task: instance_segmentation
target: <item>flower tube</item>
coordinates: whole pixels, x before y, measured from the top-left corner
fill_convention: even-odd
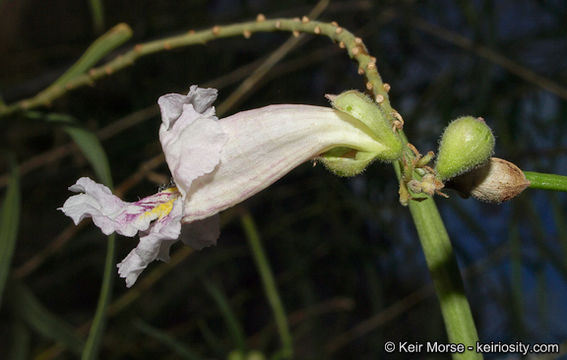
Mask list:
[[[166,94],[158,100],[162,117],[159,135],[165,157],[175,183],[174,187],[134,203],[126,203],[111,194],[109,189],[86,178],[81,179],[69,189],[82,194],[71,196],[60,209],[77,223],[86,217],[92,217],[95,224],[106,234],[115,232],[127,236],[134,236],[137,230],[140,234],[140,244],[118,265],[120,276],[126,278],[127,286],[132,286],[143,269],[154,259],[168,260],[170,246],[182,233],[182,241],[196,249],[215,244],[219,231],[217,214],[259,192],[305,161],[320,158],[333,171],[349,175],[359,173],[374,159],[389,161],[401,155],[401,144],[390,126],[377,127],[392,132],[376,134],[368,119],[362,121],[342,111],[324,107],[305,105],[273,105],[241,112],[219,120],[212,105],[217,95],[216,89],[203,89],[192,85],[188,95]],[[386,121],[381,117],[378,121]]]

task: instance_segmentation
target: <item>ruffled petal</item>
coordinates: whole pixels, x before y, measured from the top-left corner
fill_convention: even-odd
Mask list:
[[[212,108],[212,105],[216,99],[218,93],[217,89],[211,88],[200,88],[196,85],[192,85],[188,94],[187,97],[189,99],[187,103],[191,103],[194,107],[196,111],[200,113],[204,113],[208,111]],[[212,114],[214,115],[214,109]]]
[[[182,112],[172,125],[171,120],[172,114],[179,112],[178,100],[172,101],[174,93],[163,96],[158,100],[162,113],[162,124],[160,128],[160,139],[168,165],[180,192],[185,195],[194,180],[213,171],[219,163],[222,149],[228,138],[219,124],[211,105],[216,97],[216,89],[199,89],[192,85],[190,93],[186,96],[182,105]]]
[[[178,119],[181,114],[183,110],[183,106],[186,102],[186,96],[180,94],[176,94],[172,93],[161,96],[158,100],[159,105],[161,113],[162,121],[165,127],[169,129],[170,125],[174,123]]]
[[[146,231],[152,222],[170,211],[174,201],[180,198],[180,194],[173,188],[167,189],[154,195],[147,197],[133,203],[125,202],[112,194],[109,188],[86,177],[82,177],[68,190],[82,193],[70,197],[59,210],[63,211],[66,215],[72,218],[75,224],[87,217],[92,217],[94,223],[107,235],[116,232],[122,235],[131,237],[140,231]]]
[[[183,111],[183,105],[192,103],[194,110],[200,114],[215,116],[213,104],[217,97],[218,89],[210,88],[200,88],[196,85],[192,85],[188,94],[186,95],[172,93],[161,96],[158,100],[158,104],[160,108],[162,119],[162,123],[168,131],[170,127],[180,117]]]
[[[157,259],[164,261],[169,260],[169,250],[172,244],[177,241],[181,230],[181,223],[183,207],[182,200],[179,198],[173,202],[173,207],[167,216],[162,217],[152,223],[149,229],[140,234],[140,240],[136,248],[131,251],[122,262],[117,265],[120,277],[125,278],[127,287],[131,287],[136,281],[141,272],[153,261]]]

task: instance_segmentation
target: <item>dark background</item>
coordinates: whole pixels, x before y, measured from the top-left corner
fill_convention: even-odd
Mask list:
[[[391,166],[375,163],[362,175],[348,179],[335,177],[320,166],[305,164],[222,218],[226,221],[217,247],[192,253],[170,267],[153,262],[130,291],[119,278],[114,282],[114,312],[108,322],[101,359],[179,358],[173,344],[186,347],[204,358],[224,358],[236,346],[224,318],[202,282],[213,284],[222,291],[247,337],[248,345],[270,356],[280,347],[273,318],[238,218],[238,211],[248,209],[257,223],[293,331],[296,359],[372,359],[384,357],[384,341],[446,341],[443,323],[417,236],[407,209],[398,204],[397,183]],[[385,82],[391,83],[391,103],[404,117],[406,135],[423,152],[436,149],[438,137],[448,122],[461,115],[483,116],[497,135],[496,156],[513,161],[524,170],[567,174],[567,78],[567,3],[559,0],[431,1],[332,1],[319,19],[336,22],[363,38]],[[567,337],[567,198],[564,194],[527,189],[520,197],[499,206],[461,199],[450,191],[451,198],[437,201],[456,250],[481,341],[566,343]],[[67,189],[79,176],[96,176],[78,149],[69,148],[70,139],[58,126],[20,114],[1,119],[3,148],[29,167],[21,176],[22,210],[18,239],[12,262],[12,280],[26,284],[44,310],[77,330],[94,315],[100,287],[107,239],[90,223],[71,236],[64,235],[72,221],[56,210],[70,194]],[[260,33],[247,40],[237,37],[150,55],[126,69],[63,96],[39,112],[67,114],[95,132],[114,124],[126,124],[122,131],[102,137],[115,184],[127,192],[122,198],[132,201],[155,192],[170,176],[164,164],[149,172],[139,171],[147,161],[159,155],[157,98],[167,92],[185,92],[191,84],[218,86],[220,105],[264,58],[291,36],[287,33]],[[100,34],[95,29],[88,0],[4,0],[0,2],[0,96],[6,104],[37,94],[66,70]],[[133,39],[105,59],[110,59],[138,43],[234,22],[253,20],[259,12],[269,18],[303,16],[313,8],[314,1],[108,1],[104,2],[104,31],[122,21],[133,27]],[[323,94],[365,88],[354,62],[328,38],[308,35],[226,114],[276,103],[328,104]],[[4,301],[0,310],[0,358],[18,345],[20,331],[29,335],[24,345],[30,358],[76,358],[74,352],[54,347],[54,340],[37,329],[40,319],[18,315],[10,301]],[[122,259],[138,240],[118,236],[117,258]],[[391,354],[388,358],[449,358],[432,354]],[[4,162],[1,177],[4,190],[8,168]],[[560,90],[549,92],[544,81],[550,81]],[[168,336],[165,340],[148,331],[149,327]],[[64,146],[66,156],[53,155]],[[142,282],[157,275],[155,283]]]

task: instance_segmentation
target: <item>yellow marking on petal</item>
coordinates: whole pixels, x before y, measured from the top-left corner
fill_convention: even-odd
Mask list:
[[[173,204],[175,200],[176,199],[173,199],[159,205],[155,208],[150,211],[150,213],[155,213],[159,214],[158,220],[159,219],[161,219],[166,216],[171,212],[173,208]]]
[[[173,207],[173,203],[177,200],[178,196],[177,196],[167,201],[162,203],[161,203],[152,209],[143,213],[143,214],[139,215],[143,217],[149,216],[153,216],[157,215],[158,220],[166,216],[172,211]],[[162,191],[162,193],[178,193],[177,187],[171,187]]]

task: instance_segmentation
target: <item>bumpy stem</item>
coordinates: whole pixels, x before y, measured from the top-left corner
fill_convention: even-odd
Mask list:
[[[359,74],[365,74],[368,80],[366,84],[367,89],[373,91],[376,101],[382,104],[387,112],[391,112],[387,91],[389,86],[383,84],[376,68],[376,59],[370,56],[361,39],[335,23],[328,23],[310,20],[306,17],[294,19],[274,19],[266,20],[263,15],[258,15],[256,21],[246,22],[224,26],[214,26],[209,29],[196,32],[192,30],[185,34],[161,39],[136,45],[130,50],[101,66],[79,73],[74,72],[72,77],[65,77],[63,82],[59,81],[33,97],[5,106],[0,106],[0,117],[6,116],[22,110],[27,110],[49,104],[69,91],[88,85],[92,85],[96,80],[106,77],[131,65],[139,58],[152,54],[176,48],[206,43],[215,39],[238,36],[250,37],[253,33],[260,32],[287,31],[297,36],[301,33],[309,33],[327,36],[346,49],[350,57],[355,59],[359,65]],[[100,48],[107,42],[116,42],[116,36],[98,39],[96,43]],[[117,33],[127,35],[126,25],[119,25]]]
[[[534,172],[524,171],[524,174],[530,183],[529,187],[532,188],[548,190],[559,191],[567,191],[567,176]]]

